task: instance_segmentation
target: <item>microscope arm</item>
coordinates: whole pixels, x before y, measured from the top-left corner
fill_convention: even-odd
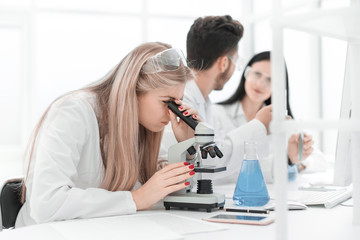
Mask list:
[[[169,156],[168,160],[169,162],[169,164],[178,162],[182,162],[186,161],[186,157],[187,149],[195,144],[195,137],[194,137],[192,138],[191,138],[182,142],[180,142],[170,147],[168,152]]]

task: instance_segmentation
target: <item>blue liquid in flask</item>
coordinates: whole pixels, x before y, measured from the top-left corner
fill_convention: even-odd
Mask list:
[[[247,206],[251,207],[258,206],[263,206],[269,202],[269,195],[267,189],[260,166],[258,158],[256,151],[256,142],[245,142],[245,156],[242,164],[237,183],[234,193],[233,198],[234,203],[239,206]]]

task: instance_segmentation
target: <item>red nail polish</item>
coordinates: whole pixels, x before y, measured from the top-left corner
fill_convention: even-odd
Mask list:
[[[194,116],[192,117],[196,119],[197,117],[197,115],[192,115]]]
[[[188,114],[187,110],[185,113],[184,111],[184,115],[188,115]]]
[[[189,162],[184,162],[185,167],[187,165],[189,165]]]
[[[187,186],[190,185],[190,182],[185,182],[186,187]]]
[[[182,110],[184,108],[180,106],[179,109],[180,110]]]
[[[189,169],[194,169],[194,165],[193,164],[189,166]]]
[[[195,174],[195,171],[192,171],[189,173],[191,176]]]

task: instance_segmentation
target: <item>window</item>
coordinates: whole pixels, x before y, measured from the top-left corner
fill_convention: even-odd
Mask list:
[[[226,0],[203,0],[195,1],[187,0],[169,3],[165,0],[137,0],[129,1],[105,0],[0,0],[1,11],[0,24],[0,58],[1,96],[0,109],[3,113],[0,126],[2,134],[0,138],[0,153],[7,152],[2,158],[14,159],[27,143],[31,131],[46,108],[56,97],[66,92],[83,86],[102,77],[132,49],[139,44],[146,41],[162,41],[183,49],[185,54],[186,34],[194,20],[200,16],[229,14],[244,24],[245,28],[244,36],[240,43],[239,54],[247,60],[252,54],[265,50],[272,50],[270,18],[271,14],[271,2],[264,0],[248,1]],[[331,69],[332,72],[325,71],[321,73],[324,82],[322,98],[316,98],[311,89],[312,80],[310,77],[312,54],[309,50],[314,41],[308,34],[289,30],[284,33],[284,55],[289,71],[291,104],[296,118],[308,119],[313,117],[314,113],[310,108],[314,102],[321,106],[323,118],[336,118],[338,110],[335,97],[328,94],[333,89],[338,88],[341,84],[338,80],[344,72],[343,65],[346,48],[344,43],[322,38],[321,43],[321,65],[323,69]],[[240,81],[240,72],[236,72],[222,90],[211,93],[210,97],[213,102],[224,100],[233,93]],[[290,12],[309,11],[308,1],[287,1],[284,9]],[[329,0],[322,2],[322,7],[329,8],[349,5],[350,1]],[[8,149],[14,147],[18,152],[14,155],[8,154]],[[326,137],[324,150],[333,149],[330,144],[327,148]]]

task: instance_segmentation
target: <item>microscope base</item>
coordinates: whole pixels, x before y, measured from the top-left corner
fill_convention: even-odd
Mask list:
[[[181,209],[185,208],[190,210],[193,209],[206,209],[207,212],[211,212],[214,208],[224,209],[223,208],[225,204],[225,195],[223,194],[211,193],[213,194],[200,194],[192,192],[181,195],[170,195],[164,198],[164,205],[166,210],[170,210],[171,207],[179,208]]]

